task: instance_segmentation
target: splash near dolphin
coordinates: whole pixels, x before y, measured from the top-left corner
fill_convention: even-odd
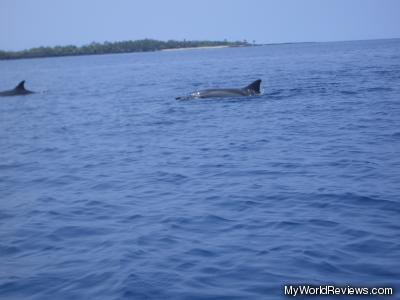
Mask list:
[[[4,97],[11,96],[26,95],[34,93],[35,92],[25,89],[24,83],[25,85],[25,80],[23,80],[13,89],[0,92],[0,96]]]
[[[176,97],[175,100],[184,100],[204,98],[211,98],[230,97],[234,97],[253,96],[260,95],[260,89],[261,79],[258,79],[247,86],[243,88],[222,88],[208,89],[196,91],[187,96]]]

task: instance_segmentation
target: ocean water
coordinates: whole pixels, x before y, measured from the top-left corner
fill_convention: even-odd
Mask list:
[[[284,285],[297,284],[400,287],[400,39],[391,40],[275,45],[244,48],[209,49],[163,52],[0,61],[0,90],[9,89],[25,78],[27,88],[39,92],[29,96],[0,98],[0,299],[284,299]],[[245,86],[258,78],[262,79],[263,94],[259,97],[178,101],[174,98],[202,88]],[[400,299],[398,293],[390,299]]]

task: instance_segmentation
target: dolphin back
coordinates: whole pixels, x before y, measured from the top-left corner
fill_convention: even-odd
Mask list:
[[[261,83],[261,79],[258,79],[247,86],[243,88],[222,88],[208,89],[196,91],[187,96],[179,97],[174,98],[178,100],[183,100],[203,98],[217,98],[226,97],[249,96],[253,96],[261,94],[260,87]]]
[[[24,85],[25,84],[25,80],[23,80],[13,89],[5,91],[0,92],[0,96],[12,96],[25,95],[34,93],[34,92],[27,90]]]

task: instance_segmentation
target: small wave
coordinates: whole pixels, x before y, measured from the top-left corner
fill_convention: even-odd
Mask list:
[[[341,94],[348,95],[356,95],[360,93],[357,91],[341,90],[343,91],[340,91]]]
[[[98,226],[94,227],[82,226],[74,226],[70,225],[72,226],[65,226],[57,229],[52,232],[49,236],[50,239],[55,240],[73,239],[77,239],[90,236],[107,234],[108,230],[104,228],[99,228]]]
[[[177,183],[175,184],[183,183],[188,177],[182,174],[169,172],[158,171],[153,175],[156,181],[166,182],[171,183]]]
[[[397,138],[400,137],[400,132],[396,132],[392,134],[392,136]]]
[[[3,245],[5,244],[0,244],[0,257],[4,256],[17,254],[21,250],[17,247],[15,246]]]
[[[321,227],[328,227],[330,228],[338,226],[339,224],[338,222],[326,220],[320,219],[311,219],[307,220],[307,223],[311,223],[309,224],[314,225]]]
[[[366,91],[369,92],[388,92],[393,91],[393,89],[388,87],[370,87],[372,88],[367,88]]]
[[[218,256],[218,254],[217,252],[204,249],[200,248],[194,248],[184,253],[191,256],[209,257],[214,257]]]
[[[11,162],[9,163],[4,163],[0,164],[0,170],[4,170],[19,169],[28,166],[36,165],[36,163],[25,163],[15,162]]]

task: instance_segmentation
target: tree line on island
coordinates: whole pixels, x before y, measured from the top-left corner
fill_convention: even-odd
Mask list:
[[[89,44],[81,46],[68,45],[66,46],[44,47],[40,47],[19,51],[0,51],[0,59],[8,59],[31,58],[46,57],[67,56],[88,55],[101,54],[118,53],[145,52],[169,49],[205,47],[224,46],[232,47],[247,46],[251,45],[245,40],[241,41],[230,42],[226,40],[222,41],[179,41],[175,40],[163,41],[151,39],[143,39],[132,41],[107,42],[101,43],[93,42]]]

